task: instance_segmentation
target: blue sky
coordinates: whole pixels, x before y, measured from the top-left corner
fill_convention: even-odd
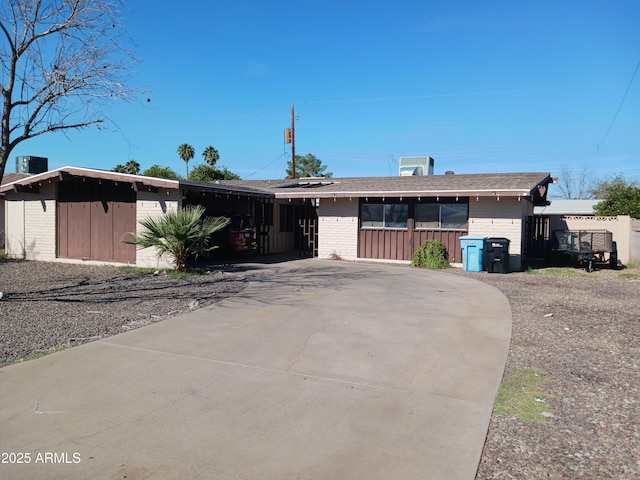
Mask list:
[[[516,1],[398,1],[392,2],[306,1],[290,2],[256,1],[226,2],[143,0],[127,2],[124,19],[140,59],[136,82],[149,91],[132,102],[114,104],[108,112],[107,128],[44,136],[19,145],[11,155],[48,156],[50,169],[68,165],[108,169],[134,158],[144,169],[156,163],[184,175],[186,167],[175,151],[182,142],[191,144],[197,153],[189,168],[201,163],[201,153],[209,144],[220,150],[220,164],[248,179],[283,178],[291,147],[284,144],[283,130],[289,126],[291,104],[296,109],[296,154],[316,154],[337,177],[396,175],[399,156],[430,155],[435,159],[435,172],[478,173],[548,171],[557,177],[562,167],[577,170],[589,169],[598,177],[622,173],[629,179],[640,180],[640,72],[630,81],[640,61],[640,2],[633,0],[605,2],[590,0],[520,2]]]

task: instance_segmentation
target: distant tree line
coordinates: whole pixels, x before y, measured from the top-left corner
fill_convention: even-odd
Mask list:
[[[229,180],[240,179],[240,176],[232,172],[226,167],[217,167],[216,164],[220,157],[218,150],[211,146],[206,147],[202,154],[205,163],[198,165],[190,172],[188,167],[189,161],[193,159],[195,155],[195,149],[190,145],[185,143],[180,145],[177,150],[178,156],[185,162],[187,177],[182,177],[169,167],[165,167],[155,164],[142,172],[142,175],[146,176],[176,180],[184,178],[184,179],[195,182],[207,183],[217,180]],[[136,175],[140,174],[141,167],[137,161],[131,159],[125,165],[119,164],[112,169],[113,172],[125,173]]]
[[[622,173],[605,178],[595,179],[592,173],[587,169],[576,171],[563,167],[557,185],[560,191],[560,199],[597,199],[602,201],[594,205],[594,213],[599,216],[607,216],[628,215],[634,218],[640,218],[640,186],[637,181],[625,179]]]

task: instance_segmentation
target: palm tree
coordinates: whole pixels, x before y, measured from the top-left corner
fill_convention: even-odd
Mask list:
[[[126,167],[121,164],[117,164],[111,171],[113,172],[122,173],[127,173]]]
[[[185,162],[186,165],[187,177],[189,172],[188,169],[188,163],[194,156],[194,148],[190,145],[185,143],[178,147],[177,152],[180,158]]]
[[[208,146],[204,151],[202,154],[204,158],[205,161],[209,166],[214,167],[216,163],[219,158],[219,154],[217,150],[213,147],[212,146]]]
[[[139,174],[140,170],[140,164],[136,161],[132,159],[128,161],[124,167],[126,173],[132,174],[135,175]]]
[[[125,242],[134,244],[141,248],[155,247],[158,258],[167,255],[172,256],[177,271],[187,271],[189,260],[194,259],[200,254],[218,248],[216,245],[208,245],[211,235],[226,226],[229,220],[224,217],[203,217],[205,210],[201,205],[183,207],[159,217],[147,217],[140,222],[143,229],[140,235],[134,234],[132,238]]]

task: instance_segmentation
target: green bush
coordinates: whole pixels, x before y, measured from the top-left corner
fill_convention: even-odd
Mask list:
[[[411,265],[415,267],[421,267],[431,269],[445,269],[450,267],[448,260],[448,255],[444,244],[438,240],[427,240],[414,252]]]

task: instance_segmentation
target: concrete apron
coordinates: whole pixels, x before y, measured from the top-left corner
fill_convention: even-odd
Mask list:
[[[304,260],[271,265],[238,265],[238,273],[252,279],[249,287],[235,298],[166,321],[34,360],[0,369],[0,451],[23,456],[21,464],[15,455],[0,464],[0,478],[15,479],[368,479],[474,479],[491,415],[493,401],[503,372],[510,339],[511,317],[508,302],[495,288],[461,276],[397,266]]]

